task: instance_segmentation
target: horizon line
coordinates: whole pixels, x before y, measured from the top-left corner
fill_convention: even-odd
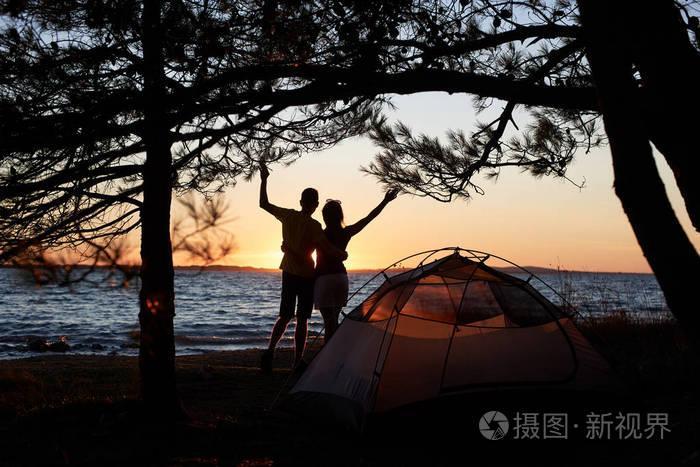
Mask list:
[[[547,266],[526,265],[528,266],[498,266],[494,269],[501,270],[522,270],[522,272],[543,273],[570,273],[593,274],[635,274],[654,275],[653,272],[625,271],[609,271],[587,270],[545,267]],[[194,269],[209,269],[232,270],[273,273],[282,271],[278,268],[260,267],[245,265],[235,265],[212,264],[208,265],[175,265],[173,269],[181,269],[185,270]],[[348,268],[346,272],[355,273],[376,273],[387,270],[408,270],[414,268],[406,267],[381,268]],[[101,269],[110,267],[110,265],[90,265],[75,263],[69,265],[78,268],[90,268],[92,267]],[[0,269],[27,269],[25,267],[9,264],[0,264]],[[134,267],[139,267],[135,263]]]
[[[551,267],[531,265],[525,266],[500,266],[494,267],[494,269],[501,270],[519,269],[531,271],[538,271],[548,273],[584,273],[589,274],[593,273],[604,274],[640,274],[653,275],[653,272],[617,271],[607,271],[587,270],[569,269],[563,268],[559,269]],[[282,271],[278,268],[259,267],[246,265],[234,265],[212,264],[210,265],[177,265],[173,267],[176,269],[186,269],[215,268],[228,269],[249,270],[261,272],[277,272]],[[347,271],[356,273],[367,272],[380,272],[384,270],[401,269],[405,270],[414,269],[410,267],[376,268],[366,267],[368,268],[348,268]]]

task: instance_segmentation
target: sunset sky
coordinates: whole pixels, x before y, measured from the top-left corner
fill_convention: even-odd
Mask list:
[[[561,179],[549,178],[536,179],[515,169],[504,169],[497,181],[483,181],[485,195],[447,204],[428,199],[404,195],[388,206],[384,213],[349,243],[348,268],[380,268],[417,251],[454,245],[490,252],[520,264],[591,271],[650,272],[612,187],[613,181],[611,159],[608,148],[604,147],[587,154],[580,153],[567,175],[578,183],[586,178],[583,190]],[[319,190],[322,205],[327,198],[341,199],[347,223],[352,223],[367,214],[383,197],[382,189],[373,178],[360,172],[360,167],[371,161],[377,150],[367,138],[355,138],[327,151],[306,155],[290,167],[272,166],[269,184],[270,201],[279,206],[297,208],[301,190],[309,185]],[[280,262],[281,227],[278,221],[258,207],[259,177],[250,182],[241,181],[227,192],[235,220],[229,227],[236,237],[237,250],[221,264],[275,268]],[[403,121],[416,131],[442,137],[447,128],[473,130],[475,118],[469,96],[441,93],[426,93],[392,99],[398,110],[390,112],[391,118]],[[700,235],[695,233],[686,214],[668,167],[658,156],[657,161],[677,213],[696,247],[700,246]],[[321,221],[320,207],[313,217]]]

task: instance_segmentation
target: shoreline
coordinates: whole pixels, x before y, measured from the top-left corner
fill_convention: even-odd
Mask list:
[[[138,349],[136,348],[136,355],[84,353],[67,351],[68,352],[37,352],[32,355],[4,358],[0,356],[0,372],[3,368],[14,366],[8,362],[34,362],[47,363],[51,360],[74,359],[138,359]],[[239,349],[217,350],[206,351],[199,353],[176,354],[176,359],[204,359],[209,356],[215,355],[224,357],[228,357],[238,361],[249,362],[251,354],[263,352],[264,347],[248,347]],[[293,351],[293,347],[284,346],[277,349],[278,353],[286,354]]]
[[[248,353],[260,352],[267,347],[267,334],[261,336],[258,343],[242,342],[238,345],[233,337],[203,336],[192,336],[186,335],[175,335],[177,358],[184,357],[192,357],[205,358],[209,355],[222,354],[237,355],[236,359]],[[39,351],[30,349],[31,340],[27,341],[24,347],[13,351],[14,356],[0,355],[0,369],[7,362],[47,358],[59,358],[63,357],[72,358],[82,357],[89,358],[93,357],[114,358],[118,357],[133,358],[138,358],[138,330],[134,330],[129,334],[130,338],[121,346],[120,350],[95,350],[79,344],[64,351],[48,350]],[[594,333],[598,332],[601,323],[603,331],[612,323],[616,326],[624,325],[639,328],[646,328],[655,326],[668,327],[674,327],[676,323],[675,318],[667,312],[661,311],[648,314],[641,312],[629,312],[623,309],[611,311],[604,315],[594,316],[585,315],[577,320],[579,326],[590,327]],[[293,339],[290,332],[282,338],[278,347],[279,351],[288,352],[293,351]],[[312,345],[322,341],[322,329],[318,328],[319,335],[315,335],[316,330],[310,329],[308,344]],[[35,340],[50,343],[60,342],[62,337],[66,337],[68,344],[72,344],[70,336],[58,336],[52,336],[54,340],[34,335]],[[204,346],[200,349],[190,345],[202,342]],[[221,343],[228,340],[232,342],[228,344]],[[182,345],[186,348],[179,349],[178,345]],[[212,341],[220,345],[210,345]]]
[[[521,268],[515,267],[498,267],[494,268],[507,273],[521,273],[525,270],[537,275],[552,274],[581,274],[628,275],[655,275],[650,271],[645,272],[635,271],[597,271],[573,269],[526,265]],[[216,271],[231,272],[268,273],[281,273],[280,268],[270,268],[249,266],[227,265],[182,265],[174,266],[174,270],[191,271]],[[348,273],[357,274],[378,274],[386,270],[383,268],[357,268],[355,269],[348,269]],[[103,265],[93,266],[81,264],[72,264],[70,266],[76,269],[108,269],[110,266]],[[0,269],[13,269],[22,270],[26,268],[15,265],[0,264]],[[401,272],[412,268],[390,268],[386,271],[392,271]]]

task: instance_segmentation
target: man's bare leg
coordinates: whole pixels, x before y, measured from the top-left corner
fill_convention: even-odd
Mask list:
[[[270,338],[268,349],[261,355],[260,368],[265,372],[271,372],[274,353],[276,346],[283,335],[291,318],[287,317],[279,317],[274,326]]]
[[[288,325],[291,320],[291,317],[282,317],[280,316],[275,323],[272,330],[268,347],[268,351],[274,352],[279,341],[284,334]]]

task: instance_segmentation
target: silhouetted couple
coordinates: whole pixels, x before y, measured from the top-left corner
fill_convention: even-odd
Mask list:
[[[276,217],[282,224],[283,248],[284,254],[280,267],[282,271],[282,285],[279,316],[273,328],[268,348],[261,357],[261,369],[270,372],[275,348],[296,312],[295,349],[294,368],[298,368],[302,360],[307,338],[307,324],[314,308],[320,309],[324,322],[326,339],[330,338],[338,327],[338,317],[348,298],[348,280],[346,268],[343,263],[347,258],[346,248],[351,238],[367,226],[398,194],[395,190],[388,191],[381,203],[364,218],[353,225],[345,226],[341,201],[328,200],[321,211],[326,227],[324,231],[320,223],[311,217],[319,205],[319,194],[313,187],[303,190],[300,201],[301,211],[276,206],[269,202],[267,191],[268,169],[263,163],[260,168],[261,180],[260,207]],[[317,259],[315,266],[312,257],[314,249]]]

